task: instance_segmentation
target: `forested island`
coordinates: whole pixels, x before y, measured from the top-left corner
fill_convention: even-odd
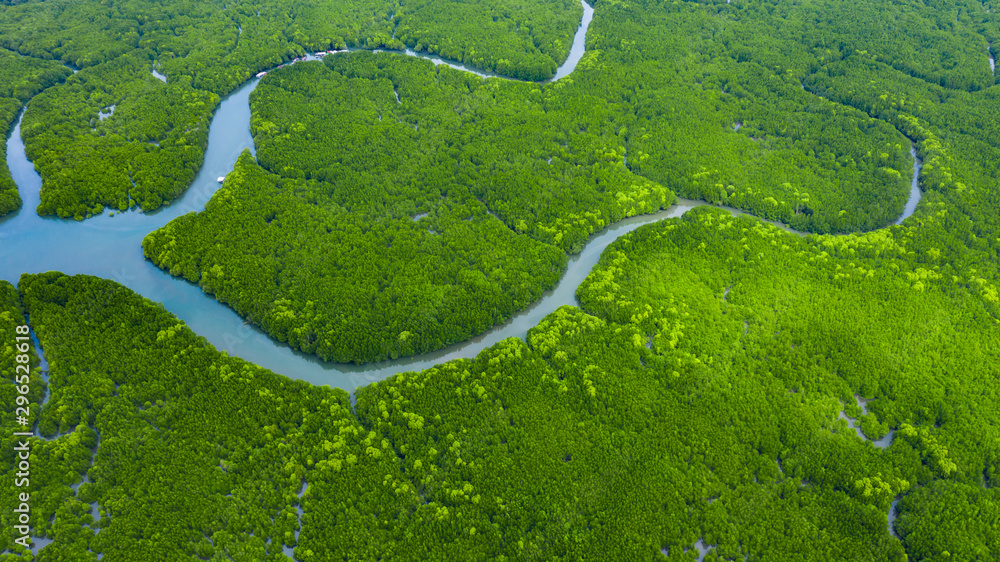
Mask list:
[[[580,22],[581,5],[564,0],[515,3],[229,2],[108,3],[31,0],[0,5],[0,114],[10,128],[21,112],[25,151],[43,180],[38,209],[24,209],[9,171],[0,169],[0,214],[37,213],[81,221],[112,210],[139,219],[183,195],[203,163],[212,115],[221,99],[258,72],[267,71],[250,96],[252,149],[242,153],[204,208],[162,223],[136,249],[172,283],[193,283],[276,340],[324,361],[365,363],[423,354],[489,331],[546,294],[593,235],[616,221],[669,208],[680,196],[712,204],[637,229],[612,243],[576,291],[577,305],[556,308],[521,338],[508,338],[472,356],[348,389],[308,384],[222,352],[165,308],[112,279],[33,270],[0,285],[3,453],[0,457],[0,560],[817,560],[994,560],[1000,557],[1000,201],[1000,100],[990,61],[1000,30],[995,5],[961,1],[925,4],[784,1],[596,2],[583,58],[570,75],[550,82]],[[27,401],[32,461],[31,485],[17,485],[17,396]],[[33,549],[15,543],[17,493],[30,492]],[[402,54],[406,47],[500,75],[484,77]],[[898,225],[915,168],[911,148],[919,159],[920,205]],[[27,357],[14,343],[20,326],[32,327]],[[276,68],[308,52],[353,49]],[[17,356],[32,374],[18,383]]]

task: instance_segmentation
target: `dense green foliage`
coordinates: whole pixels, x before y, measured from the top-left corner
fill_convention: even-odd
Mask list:
[[[1000,224],[997,92],[985,61],[986,42],[1000,39],[994,16],[977,3],[733,2],[599,3],[588,54],[572,77],[547,86],[484,80],[393,55],[352,54],[270,73],[252,98],[258,162],[245,153],[204,212],[179,218],[144,241],[146,256],[173,274],[197,282],[248,318],[307,352],[361,359],[414,353],[478,331],[522,306],[558,277],[568,252],[609,221],[669,204],[670,191],[733,205],[819,233],[872,230],[897,218],[906,196],[911,140],[924,161],[921,206],[903,225],[859,234],[801,236],[711,207],[637,230],[613,243],[578,292],[581,308],[561,307],[520,340],[505,340],[482,354],[359,388],[354,412],[344,392],[297,383],[219,353],[158,306],[109,281],[51,273],[22,277],[19,295],[0,285],[0,327],[29,312],[51,365],[51,398],[38,422],[43,470],[33,482],[40,533],[56,540],[42,554],[53,559],[216,558],[282,560],[281,545],[293,546],[296,559],[691,559],[698,539],[714,547],[706,560],[993,560],[999,556],[997,483],[1000,466]],[[57,89],[98,85],[98,64]],[[863,440],[837,416],[857,417]],[[898,517],[890,531],[886,514],[896,498]],[[885,450],[867,441],[891,434]],[[88,36],[59,48],[80,51]],[[864,416],[854,396],[870,400]]]
[[[393,358],[437,349],[484,331],[531,303],[555,283],[566,266],[565,253],[510,231],[459,185],[445,192],[410,192],[411,197],[351,190],[357,184],[349,183],[339,190],[318,181],[281,179],[259,168],[246,152],[202,213],[182,216],[145,239],[144,252],[156,265],[194,282],[281,341],[326,359],[342,362]]]
[[[70,82],[49,91],[31,104],[25,119],[25,138],[28,155],[39,167],[43,180],[41,213],[81,219],[109,207],[121,210],[136,206],[148,212],[172,200],[190,184],[204,154],[208,121],[220,95],[230,92],[254,74],[311,51],[350,46],[368,48],[411,46],[524,79],[539,80],[552,76],[559,61],[566,58],[582,7],[571,0],[498,3],[487,13],[480,5],[454,1],[406,5],[375,0],[288,2],[269,3],[174,0],[155,4],[133,0],[113,3],[61,0],[18,3],[0,9],[0,46],[40,59],[64,60],[83,69]],[[152,75],[155,69],[167,78],[166,85]]]
[[[298,65],[270,75],[251,96],[252,126],[260,165],[280,175],[323,180],[339,191],[350,187],[353,197],[384,207],[383,199],[398,197],[421,208],[428,196],[414,192],[468,191],[513,230],[573,252],[578,250],[591,233],[622,218],[667,207],[675,200],[668,190],[631,173],[607,147],[617,142],[617,113],[599,97],[585,90],[564,96],[562,85],[524,84],[492,79],[486,80],[425,61],[394,55],[358,53],[326,58],[325,64]]]
[[[44,560],[88,560],[103,552],[105,560],[152,560],[224,557],[239,560],[285,560],[281,545],[294,546],[299,524],[295,505],[305,504],[310,522],[309,498],[324,486],[371,491],[369,499],[353,498],[359,505],[376,504],[381,508],[398,500],[384,486],[383,475],[398,471],[392,456],[374,459],[363,451],[372,441],[351,413],[347,393],[291,380],[218,352],[160,307],[111,282],[84,276],[71,278],[55,273],[22,277],[20,288],[50,365],[50,399],[39,422],[41,433],[53,440],[34,440],[35,451],[52,449],[34,462],[53,478],[31,483],[36,534],[55,540],[45,548]],[[5,469],[3,502],[13,496]],[[300,501],[298,496],[307,480],[311,486]],[[99,522],[91,511],[91,501],[100,512]],[[325,467],[339,457],[335,471]]]
[[[480,559],[495,555],[649,559],[662,547],[675,560],[701,536],[724,559],[880,560],[929,559],[992,559],[998,551],[993,527],[999,503],[992,492],[1000,450],[995,389],[1000,376],[996,308],[989,294],[966,290],[968,280],[914,261],[913,254],[934,250],[885,230],[860,236],[801,238],[755,220],[701,208],[678,220],[642,228],[612,245],[578,294],[588,314],[564,307],[529,332],[528,345],[507,341],[468,362],[455,362],[418,374],[402,374],[357,392],[359,417],[388,436],[426,502],[443,502],[478,539],[460,546]],[[881,451],[857,438],[836,415],[841,409],[856,416],[855,392],[871,400],[861,427],[873,438],[895,429],[890,448]],[[890,536],[885,515],[893,498],[899,496],[898,543]],[[454,555],[436,544],[423,556]]]
[[[201,163],[208,136],[208,123],[219,96],[177,84],[161,82],[150,73],[148,59],[139,51],[87,69],[72,76],[63,84],[43,92],[31,101],[22,129],[27,155],[41,171],[43,182],[39,212],[67,217],[101,212],[106,206],[123,211],[136,205],[145,210],[152,210],[178,196],[194,178]]]
[[[576,132],[557,116],[550,128],[524,127],[526,116],[546,119],[546,98],[531,101],[553,88],[482,79],[414,58],[358,53],[327,58],[326,64],[304,63],[272,73],[251,96],[259,163],[246,153],[202,213],[183,216],[145,239],[144,254],[160,267],[196,283],[276,338],[302,350],[336,361],[368,361],[425,352],[468,338],[504,321],[554,285],[567,261],[562,249],[578,249],[592,232],[623,217],[670,206],[675,198],[667,189],[631,174],[625,166],[593,151],[593,145],[570,152],[559,145]],[[613,138],[614,122],[604,113],[589,111],[589,97],[566,102],[560,111],[585,118],[592,138],[600,128]],[[498,147],[516,145],[523,157],[503,159]],[[518,114],[508,113],[513,97],[532,106]]]
[[[650,158],[641,150],[629,166],[626,159],[629,134],[643,134],[635,144],[654,154],[670,155],[677,151],[662,143],[688,143],[697,133],[667,139],[646,131],[676,130],[652,114],[637,121],[624,102],[613,105],[601,91],[607,88],[605,72],[588,60],[572,79],[545,86],[484,79],[405,57],[356,53],[272,72],[252,94],[252,126],[261,166],[282,177],[321,181],[306,198],[313,205],[280,206],[283,228],[295,228],[281,236],[239,222],[246,211],[273,219],[275,200],[271,191],[241,185],[239,173],[229,184],[251,197],[242,208],[219,204],[194,218],[185,217],[146,240],[146,255],[160,266],[201,284],[275,337],[325,358],[368,360],[435,348],[488,327],[491,323],[454,314],[448,321],[459,326],[427,332],[427,342],[412,346],[397,341],[397,333],[420,333],[409,309],[373,308],[380,337],[367,352],[354,342],[338,353],[339,329],[309,315],[329,316],[344,299],[357,296],[356,284],[339,282],[324,260],[299,258],[321,245],[289,243],[292,235],[300,239],[322,236],[321,221],[346,211],[367,225],[378,224],[387,215],[397,221],[435,209],[442,196],[490,210],[511,229],[570,251],[578,250],[593,231],[627,216],[658,210],[673,202],[671,191],[634,173],[646,173],[695,196],[750,208],[798,227],[838,230],[875,227],[894,218],[904,200],[909,169],[907,140],[890,126],[859,111],[842,108],[779,81],[784,87],[747,93],[727,111],[745,108],[746,127],[784,127],[764,148],[719,126],[706,138],[699,159]],[[667,82],[643,75],[645,88],[687,96],[692,103],[710,103],[718,94],[693,94],[677,77]],[[733,143],[731,171],[707,170],[703,163],[719,164],[718,139]],[[248,252],[270,257],[269,269],[282,275],[252,275],[260,265],[245,259]],[[221,283],[205,275],[215,265],[236,270]],[[414,275],[386,264],[395,285]],[[493,322],[505,317],[528,301],[519,300],[518,306],[499,306]],[[462,309],[461,299],[444,295],[445,308]],[[354,238],[341,238],[337,245],[355,249]],[[891,204],[877,193],[895,189]],[[427,300],[421,290],[411,291],[413,301]],[[389,300],[395,291],[382,291]]]
[[[593,84],[635,117],[622,134],[628,166],[635,172],[663,184],[681,196],[730,205],[791,225],[796,229],[820,232],[846,232],[879,228],[899,216],[908,193],[906,185],[911,173],[908,140],[891,126],[853,108],[824,100],[802,89],[799,80],[824,63],[824,54],[815,50],[812,34],[816,19],[827,21],[827,15],[808,14],[826,3],[701,5],[687,2],[663,7],[641,2],[635,5],[609,6],[595,16],[593,36],[581,75],[573,74],[574,88],[590,71],[601,76]]]
[[[897,430],[888,454],[894,466],[891,473],[884,465],[869,468],[883,483],[864,482],[861,457],[804,450],[782,461],[784,466],[801,466],[803,478],[813,484],[829,484],[850,491],[852,481],[882,508],[895,494],[915,488],[914,499],[902,498],[897,528],[911,559],[938,559],[945,550],[965,553],[958,559],[995,556],[997,545],[983,527],[962,524],[969,511],[949,511],[945,503],[963,504],[956,494],[979,498],[984,516],[998,505],[982,487],[995,481],[1000,440],[993,423],[1000,415],[993,397],[998,378],[996,296],[991,284],[963,264],[928,263],[914,256],[933,256],[941,252],[922,239],[899,235],[903,230],[845,237],[798,238],[762,223],[700,208],[679,223],[643,228],[612,245],[578,293],[584,307],[610,319],[640,328],[637,345],[648,340],[652,353],[644,365],[671,369],[675,360],[710,366],[696,381],[710,389],[733,384],[719,374],[729,365],[740,366],[741,373],[767,373],[802,402],[835,399],[847,404],[853,392],[874,399],[867,405],[874,417],[862,421],[861,428],[875,438],[890,428]],[[944,212],[922,217],[925,224],[943,220]],[[906,485],[892,483],[899,477]]]
[[[6,163],[6,142],[0,152],[0,157],[4,158],[0,168],[0,217],[21,208],[22,201],[9,169]],[[8,98],[0,102],[0,119],[6,124],[8,132],[20,111],[20,105],[19,100]]]
[[[985,489],[981,486],[945,481],[938,481],[914,491],[900,501],[902,514],[896,524],[902,541],[914,560],[987,560],[996,558],[1000,535],[1000,490],[993,488]]]
[[[758,43],[704,77],[728,94],[669,82],[647,99],[648,127],[619,116],[611,131],[624,127],[631,169],[684,193],[739,205],[807,228],[836,231],[880,226],[898,214],[909,163],[905,157],[909,136],[924,160],[924,203],[906,227],[844,237],[796,237],[753,220],[711,210],[637,231],[611,247],[578,294],[586,312],[562,308],[531,332],[528,343],[506,341],[471,361],[457,361],[419,374],[405,373],[358,391],[358,416],[386,439],[401,459],[401,470],[435,512],[436,533],[398,523],[412,551],[380,550],[393,558],[506,557],[654,558],[662,548],[675,560],[702,537],[722,559],[902,560],[995,558],[994,520],[998,505],[992,490],[1000,454],[995,391],[998,373],[997,205],[990,192],[998,175],[993,92],[956,92],[928,82],[913,68],[893,68],[864,53],[847,54],[797,77],[740,57],[767,59]],[[325,156],[308,141],[351,136],[301,118],[292,101],[311,97],[288,87],[287,74],[304,73],[320,84],[318,71],[304,67],[275,75],[261,86],[255,123],[262,165],[281,175],[324,180],[352,166],[350,148]],[[787,151],[748,180],[735,162],[729,173],[756,194],[755,180],[763,191],[751,206],[736,188],[712,199],[688,160],[717,163],[730,157],[692,139],[741,138],[725,128],[738,121],[751,138],[771,138],[767,153]],[[776,188],[774,176],[811,174],[829,187],[796,206],[753,207],[786,191],[794,195],[804,180]],[[857,438],[836,413],[858,416],[855,393],[872,400],[859,425],[870,439],[894,432],[890,448],[881,451]],[[701,110],[665,118],[652,102],[668,99],[679,109],[721,100],[716,129],[700,124]],[[326,559],[355,553],[307,527],[301,542]],[[280,99],[291,109],[283,121],[269,106],[269,83],[290,91]],[[640,142],[676,151],[659,165],[635,151]],[[573,90],[610,50],[590,57],[562,90]],[[483,127],[478,121],[456,144],[470,156]],[[895,541],[886,525],[892,499],[900,498]],[[342,500],[330,498],[323,505],[329,521],[338,521]],[[829,152],[816,168],[799,154]],[[358,73],[344,60],[326,62],[331,69]],[[509,135],[537,143],[527,126]],[[406,85],[389,76],[392,86],[406,103]],[[706,26],[694,7],[679,16]],[[637,84],[656,84],[661,74],[650,72]],[[900,193],[891,206],[878,190]],[[502,92],[535,86],[499,85]],[[530,113],[529,101],[510,106]],[[453,106],[462,115],[476,107]]]
[[[45,61],[22,56],[0,48],[0,127],[5,133],[4,140],[9,135],[24,104],[41,90],[63,80],[71,72],[68,68],[51,61]],[[21,199],[6,163],[6,141],[0,148],[0,217],[20,208]]]
[[[17,372],[15,358],[21,351],[17,348],[16,329],[26,324],[16,288],[7,282],[0,281],[0,333],[3,339],[0,344],[0,401],[5,415],[0,420],[3,451],[0,455],[0,489],[4,490],[0,502],[0,522],[3,526],[3,531],[0,535],[0,551],[19,552],[24,550],[13,542],[21,533],[16,533],[13,525],[17,525],[14,509],[18,507],[17,494],[26,490],[15,486],[16,461],[14,449],[18,439],[12,433],[30,431],[38,420],[39,406],[45,392],[45,384],[39,369],[39,363],[33,344],[29,345],[30,361],[29,365],[28,393],[23,395],[29,399],[29,404],[21,406],[17,404],[17,397],[22,395],[18,390],[17,377],[23,376],[23,372]],[[27,428],[16,423],[17,407],[28,408],[30,424]],[[46,476],[51,477],[53,471],[47,471]]]

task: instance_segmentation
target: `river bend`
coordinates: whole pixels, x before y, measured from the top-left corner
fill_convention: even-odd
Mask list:
[[[0,221],[0,278],[16,284],[20,274],[57,270],[71,275],[88,274],[113,280],[160,304],[219,349],[286,376],[319,385],[330,385],[350,391],[400,372],[422,370],[454,358],[473,358],[481,351],[508,337],[526,338],[528,330],[561,305],[577,305],[575,291],[597,262],[604,249],[617,238],[646,224],[678,216],[706,202],[685,200],[662,212],[625,219],[592,236],[582,251],[569,259],[567,270],[557,285],[541,298],[503,324],[473,338],[437,351],[406,358],[365,365],[327,363],[273,340],[254,327],[247,325],[235,312],[204,293],[197,285],[168,275],[143,257],[141,242],[146,235],[189,211],[201,211],[219,186],[217,178],[230,172],[243,149],[256,153],[249,127],[250,117],[249,96],[260,80],[254,78],[223,99],[212,119],[204,164],[188,191],[169,205],[151,213],[127,212],[110,216],[103,214],[81,222],[36,215],[42,180],[25,154],[19,120],[7,142],[7,162],[24,201],[22,209]],[[570,74],[584,55],[586,35],[594,10],[581,0],[585,12],[566,62],[558,68],[554,81]],[[915,156],[911,196],[900,222],[912,213],[920,194],[917,182],[921,163]],[[408,54],[485,76],[482,72],[431,56],[407,50]]]

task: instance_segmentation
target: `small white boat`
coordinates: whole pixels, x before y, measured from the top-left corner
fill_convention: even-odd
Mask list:
[[[224,179],[225,181],[225,176],[221,176],[217,178],[218,183],[223,183]]]
[[[256,74],[256,78],[261,78],[267,74],[267,72],[265,71],[263,71]]]

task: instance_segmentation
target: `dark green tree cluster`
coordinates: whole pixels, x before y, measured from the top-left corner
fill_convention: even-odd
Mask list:
[[[995,5],[974,0],[905,4],[882,0],[856,5],[814,0],[799,1],[775,0],[760,2],[706,0],[683,4],[696,5],[702,28],[710,32],[702,39],[727,50],[741,61],[754,60],[783,73],[790,70],[797,78],[831,61],[855,54],[871,57],[919,80],[953,89],[981,90],[997,83],[988,63],[989,44],[997,42],[1000,19]],[[688,7],[675,8],[686,13]]]
[[[866,55],[919,79],[953,89],[978,90],[992,86],[997,83],[988,63],[989,43],[997,40],[1000,20],[987,4],[969,0],[922,4],[902,4],[880,1],[857,6],[818,2],[802,16],[800,22],[814,24],[808,28],[802,24],[797,31],[805,36],[807,30],[816,49],[827,49],[842,56],[855,54]],[[816,16],[812,23],[807,21],[810,15]]]
[[[40,91],[65,79],[71,72],[68,68],[55,62],[36,59],[0,49],[0,127],[5,133],[5,142],[0,148],[0,217],[19,209],[22,203],[17,187],[12,178],[6,162],[6,141],[25,103]]]
[[[326,57],[325,66],[316,64],[300,65],[273,74],[252,94],[252,127],[261,165],[278,175],[321,180],[342,191],[351,182],[363,187],[350,189],[357,200],[385,206],[384,198],[403,196],[419,206],[424,196],[413,195],[414,188],[433,193],[449,190],[448,183],[459,183],[513,230],[573,252],[578,251],[592,233],[622,218],[665,208],[675,201],[668,189],[631,173],[621,160],[620,117],[606,101],[586,88],[566,88],[562,83],[544,86],[481,78],[424,61],[390,54],[353,53],[349,56]]]
[[[999,489],[948,481],[937,481],[918,489],[901,499],[899,506],[901,513],[896,525],[901,539],[914,560],[988,560],[996,557],[1000,538],[1000,493]]]
[[[164,83],[151,74],[148,53],[137,51],[72,75],[64,84],[51,88],[32,99],[21,128],[27,155],[41,172],[43,183],[39,213],[79,218],[100,212],[106,207],[122,211],[137,206],[146,211],[153,210],[177,197],[193,180],[201,164],[208,137],[208,123],[219,98],[214,94],[194,89],[178,83]]]
[[[448,191],[425,193],[410,191],[411,198],[376,192],[369,197],[355,191],[356,183],[333,185],[315,181],[283,179],[260,168],[246,152],[202,213],[184,215],[144,239],[144,254],[164,270],[192,281],[276,338],[293,347],[337,362],[382,360],[434,350],[468,338],[498,324],[538,298],[557,281],[567,264],[563,251],[512,232],[458,186],[439,185]]]

